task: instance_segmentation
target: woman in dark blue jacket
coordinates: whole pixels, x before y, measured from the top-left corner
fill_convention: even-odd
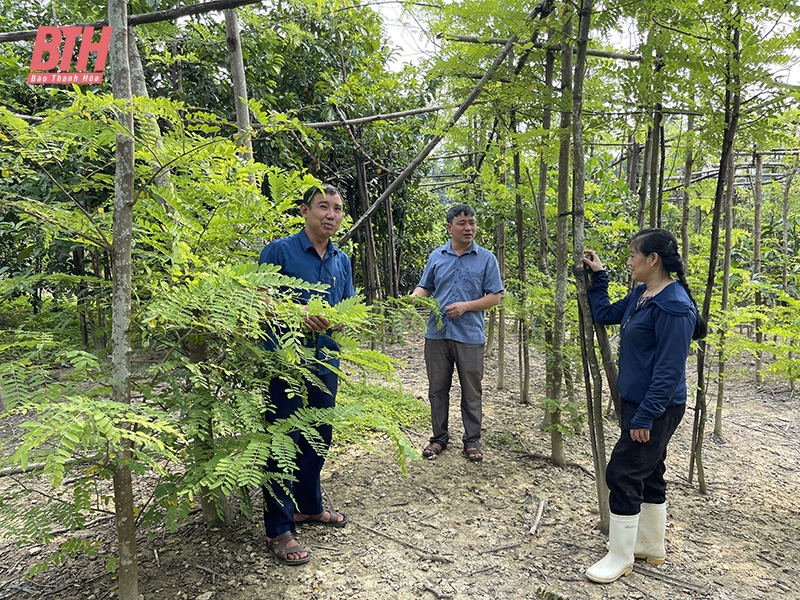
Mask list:
[[[585,575],[594,582],[609,583],[631,572],[635,556],[656,564],[663,564],[665,557],[664,537],[666,524],[666,485],[664,480],[666,447],[684,415],[687,395],[685,365],[691,340],[705,337],[706,329],[684,275],[684,268],[675,237],[664,229],[644,229],[632,237],[628,262],[633,280],[643,283],[613,305],[608,297],[608,277],[595,251],[587,251],[583,260],[593,271],[592,284],[588,291],[594,321],[601,324],[620,324],[619,372],[617,384],[622,400],[622,431],[608,464],[606,479],[610,492],[609,553],[587,570]]]

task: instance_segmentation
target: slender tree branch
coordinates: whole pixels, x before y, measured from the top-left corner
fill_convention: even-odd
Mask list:
[[[325,163],[315,155],[309,151],[299,138],[295,131],[291,130],[287,130],[289,134],[294,140],[305,154],[314,161],[320,164],[324,168],[333,174],[338,172]]]
[[[709,37],[699,35],[662,23],[658,19],[651,15],[651,20],[657,25],[663,29],[675,32],[687,37],[707,42],[711,41]]]
[[[392,174],[396,174],[393,170],[380,164],[367,154],[362,145],[357,139],[353,130],[353,125],[345,124],[346,116],[338,105],[333,104],[334,109],[342,120],[342,124],[344,125],[347,132],[357,151],[372,164],[378,168]]]

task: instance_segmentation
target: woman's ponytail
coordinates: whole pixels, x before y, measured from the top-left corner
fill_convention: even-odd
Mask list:
[[[648,255],[655,252],[661,257],[663,268],[669,273],[675,273],[679,282],[694,305],[696,313],[696,321],[692,339],[697,340],[704,338],[708,332],[708,325],[702,317],[698,306],[693,297],[684,273],[684,265],[678,250],[677,241],[672,233],[666,230],[658,228],[643,229],[632,238],[631,243],[635,245],[636,249],[644,255]]]

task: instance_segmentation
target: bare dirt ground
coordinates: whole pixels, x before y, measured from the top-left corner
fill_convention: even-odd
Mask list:
[[[701,598],[710,600],[800,598],[800,399],[784,385],[729,384],[724,419],[725,444],[706,440],[704,459],[708,492],[705,496],[687,481],[692,412],[688,412],[669,449],[667,563],[657,567],[637,561],[635,572],[611,585],[592,584],[583,578],[584,569],[604,554],[606,537],[595,529],[599,516],[587,433],[572,437],[566,443],[567,459],[581,466],[558,468],[532,454],[548,454],[549,435],[539,431],[542,409],[519,405],[515,350],[509,344],[506,389],[497,391],[496,359],[488,360],[485,380],[484,461],[475,465],[460,456],[461,421],[455,401],[451,418],[452,445],[437,460],[412,462],[407,476],[402,476],[387,442],[376,439],[373,452],[359,447],[336,448],[323,473],[324,491],[334,506],[348,513],[353,521],[345,528],[301,527],[299,540],[315,554],[312,562],[295,568],[277,564],[265,550],[263,524],[242,519],[228,530],[207,530],[198,515],[174,532],[144,530],[140,537],[140,590],[142,599],[243,600],[270,598],[290,600],[389,599],[643,599],[666,600]],[[25,580],[21,575],[49,549],[17,548],[0,539],[0,599],[96,600],[116,597],[116,579],[105,571],[103,557],[75,559]],[[391,347],[390,353],[408,363],[400,372],[405,388],[423,400],[427,394],[420,338],[411,336],[408,345]],[[86,532],[108,553],[113,552],[113,524],[109,521]],[[544,389],[542,369],[534,369],[533,394]],[[416,447],[424,446],[428,431],[409,432]],[[616,427],[606,424],[608,453],[613,445]],[[534,536],[530,533],[542,501],[545,507]]]

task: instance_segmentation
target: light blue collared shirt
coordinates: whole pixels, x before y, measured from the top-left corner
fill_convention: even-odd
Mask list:
[[[449,319],[443,309],[452,303],[476,300],[488,295],[502,292],[503,288],[497,258],[489,251],[473,242],[462,255],[456,254],[449,242],[433,251],[430,255],[418,286],[428,290],[439,303],[442,321],[442,329],[437,328],[437,320],[434,314],[430,315],[425,335],[426,339],[446,339],[471,344],[485,344],[484,311],[469,311],[455,319]]]

